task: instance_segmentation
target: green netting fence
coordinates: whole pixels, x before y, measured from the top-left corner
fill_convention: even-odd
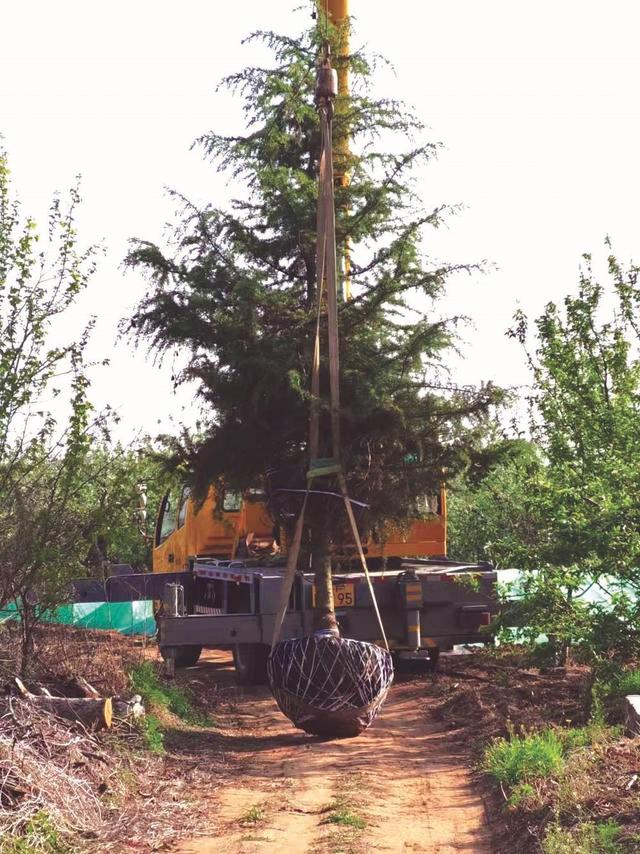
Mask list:
[[[91,629],[115,630],[127,635],[154,635],[156,630],[152,601],[142,601],[107,603],[103,602],[93,603],[76,603],[63,605],[44,615],[41,621]],[[0,623],[18,617],[15,605],[10,605],[0,611]]]

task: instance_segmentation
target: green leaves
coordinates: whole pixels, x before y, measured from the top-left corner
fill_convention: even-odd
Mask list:
[[[251,36],[273,49],[273,66],[245,69],[222,83],[244,99],[248,130],[239,136],[208,132],[196,142],[215,168],[225,170],[237,188],[235,201],[225,210],[183,204],[170,255],[145,242],[134,242],[126,263],[146,273],[151,287],[128,328],[161,354],[178,347],[187,355],[187,364],[178,381],[194,381],[211,415],[200,441],[186,445],[177,455],[192,471],[199,493],[223,477],[234,488],[248,488],[269,469],[293,471],[303,483],[307,460],[310,378],[316,319],[316,233],[319,124],[314,102],[315,72],[320,36],[315,28],[294,39],[263,32]],[[407,107],[390,100],[376,100],[371,93],[371,64],[359,54],[348,57],[351,75],[351,94],[336,103],[334,141],[336,161],[349,177],[336,188],[336,226],[342,281],[346,274],[347,242],[353,298],[340,304],[343,459],[353,495],[370,504],[372,520],[406,519],[419,495],[437,492],[445,470],[454,471],[477,436],[473,430],[500,395],[490,386],[478,393],[446,394],[438,388],[438,369],[453,339],[455,323],[414,309],[416,297],[437,298],[450,271],[469,267],[432,264],[422,253],[423,232],[438,225],[447,209],[425,210],[414,192],[413,168],[436,154],[437,146],[414,139],[423,130]],[[330,456],[328,406],[321,408],[321,455]],[[327,398],[328,370],[325,346],[321,361],[321,392]],[[329,29],[334,49],[345,32]],[[406,465],[407,452],[416,456],[417,464]],[[326,320],[321,318],[322,341],[326,341]]]
[[[637,267],[623,267],[611,255],[608,260],[609,279],[602,283],[594,277],[589,256],[585,256],[576,294],[567,295],[560,306],[550,303],[533,325],[534,340],[527,352],[533,380],[530,398],[530,429],[537,450],[498,465],[485,479],[464,489],[451,501],[453,538],[462,545],[472,545],[476,555],[533,572],[524,583],[521,624],[530,625],[532,638],[541,632],[556,636],[562,643],[580,645],[589,656],[623,658],[640,649],[637,633],[640,553],[640,380]],[[511,334],[527,348],[531,334],[527,317],[517,313]]]

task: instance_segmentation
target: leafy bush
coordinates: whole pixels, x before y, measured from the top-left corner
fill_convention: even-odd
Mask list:
[[[636,669],[623,672],[614,682],[611,688],[611,694],[618,696],[630,695],[635,694],[640,694],[640,669]]]

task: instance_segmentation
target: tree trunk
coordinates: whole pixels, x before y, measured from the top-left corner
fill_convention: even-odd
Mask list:
[[[315,596],[314,618],[313,622],[314,630],[328,630],[339,637],[339,631],[334,610],[329,533],[324,526],[314,525],[311,532],[311,567],[314,574]]]
[[[31,595],[29,590],[25,590],[20,599],[16,598],[16,602],[20,619],[21,631],[20,664],[19,671],[22,676],[27,672],[28,666],[34,651],[34,628],[37,622],[37,614],[35,606],[28,601],[29,596]]]

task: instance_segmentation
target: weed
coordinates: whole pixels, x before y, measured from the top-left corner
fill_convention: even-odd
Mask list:
[[[516,785],[511,792],[507,802],[511,808],[517,808],[525,805],[526,804],[533,804],[537,799],[537,790],[529,783],[523,782]]]
[[[549,730],[544,732],[532,734],[521,737],[513,737],[509,740],[501,738],[494,741],[485,751],[483,767],[486,772],[501,784],[513,787],[520,783],[561,773],[564,767],[564,752],[563,745],[555,730]]]
[[[566,754],[578,748],[589,747],[600,744],[607,744],[622,736],[624,730],[624,726],[612,726],[596,721],[583,727],[575,728],[561,729],[557,731],[558,735],[563,743]]]
[[[194,708],[188,693],[183,689],[175,685],[166,684],[161,681],[156,668],[148,661],[143,661],[132,670],[130,676],[132,689],[143,697],[144,702],[160,708],[167,709],[187,723],[198,726],[208,726],[212,723],[206,716]]]
[[[564,770],[566,757],[577,750],[601,743],[609,742],[621,733],[620,727],[609,727],[595,722],[585,727],[564,729],[556,728],[509,739],[498,738],[485,751],[483,769],[501,784],[513,787],[538,779],[561,774]]]
[[[50,817],[44,810],[39,810],[26,823],[22,835],[13,837],[8,839],[0,840],[0,854],[30,854],[37,851],[46,854],[70,854],[70,848],[63,842]]]
[[[265,820],[265,811],[260,805],[254,805],[241,817],[240,822],[242,824],[246,824],[257,825]]]
[[[363,830],[366,826],[366,821],[353,812],[348,803],[343,799],[338,798],[331,804],[329,813],[322,823],[351,827],[358,830]]]
[[[153,753],[160,754],[164,754],[164,735],[160,721],[154,714],[147,714],[137,720],[136,725],[148,750]]]
[[[620,854],[624,850],[618,840],[623,830],[614,820],[599,823],[587,822],[572,828],[564,828],[557,824],[552,826],[548,832],[543,843],[543,854]]]

